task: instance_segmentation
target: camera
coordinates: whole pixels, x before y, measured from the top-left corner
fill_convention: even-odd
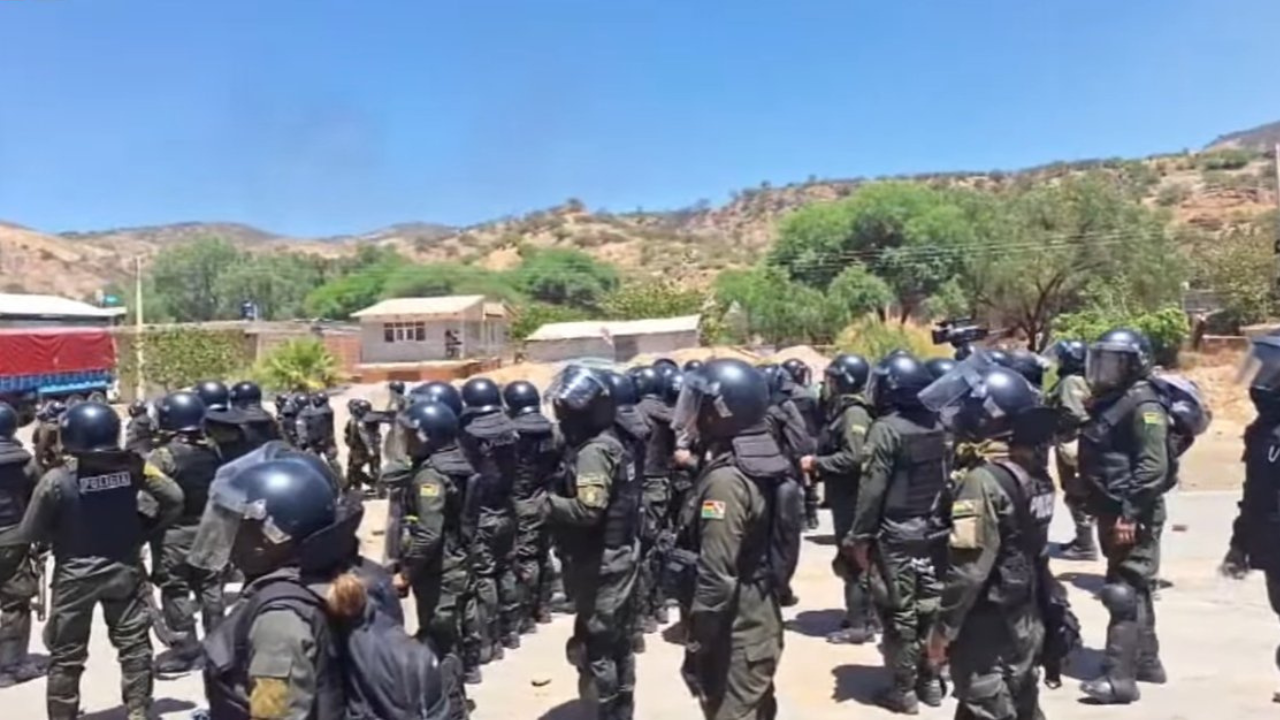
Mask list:
[[[932,342],[936,345],[950,344],[955,350],[956,360],[962,360],[970,355],[972,351],[971,345],[990,336],[990,329],[979,325],[970,318],[958,318],[945,320],[938,322],[931,332]]]

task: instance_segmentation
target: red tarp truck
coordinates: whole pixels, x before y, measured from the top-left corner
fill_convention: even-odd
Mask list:
[[[104,400],[113,387],[116,362],[116,349],[113,337],[107,330],[99,328],[31,328],[27,329],[0,329],[0,399],[17,409],[24,423],[30,421],[39,402],[51,398]]]

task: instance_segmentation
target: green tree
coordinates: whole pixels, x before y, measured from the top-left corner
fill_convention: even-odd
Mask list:
[[[418,265],[405,265],[394,268],[386,278],[382,293],[382,298],[409,297],[433,297],[451,295],[481,295],[510,302],[520,301],[520,294],[503,275],[474,265],[454,263],[433,263]]]
[[[205,238],[192,243],[164,248],[152,262],[151,277],[156,295],[169,314],[177,320],[189,322],[214,320],[224,316],[228,304],[218,281],[226,271],[241,260],[242,253],[229,243],[218,238]]]
[[[827,323],[832,330],[845,327],[856,319],[872,313],[883,320],[887,309],[894,299],[893,293],[886,282],[870,272],[863,263],[852,263],[831,281],[826,293]]]
[[[254,378],[265,387],[274,390],[314,391],[333,386],[338,381],[337,362],[321,340],[309,337],[291,340],[283,344],[259,361],[253,369]]]
[[[303,306],[306,313],[311,317],[335,319],[345,319],[355,312],[375,304],[382,297],[388,277],[402,264],[397,260],[384,260],[354,269],[348,274],[333,279],[311,290],[304,299]]]
[[[1222,321],[1234,327],[1260,322],[1275,314],[1276,308],[1273,291],[1274,273],[1274,239],[1277,216],[1273,211],[1248,224],[1233,226],[1221,235],[1202,234],[1194,237],[1190,243],[1196,285],[1212,290],[1222,303]]]
[[[632,280],[604,297],[601,303],[602,314],[609,319],[625,320],[687,316],[701,313],[706,299],[704,292],[694,288],[686,288],[666,279]]]
[[[580,250],[559,248],[540,249],[530,248],[522,251],[523,257],[521,264],[510,274],[516,288],[535,301],[595,310],[607,294],[617,289],[619,282],[617,269]]]
[[[714,292],[729,338],[737,342],[748,342],[758,338],[768,343],[780,345],[828,340],[832,334],[825,295],[817,289],[791,281],[781,268],[763,266],[749,270],[726,271],[717,278]]]
[[[226,304],[221,313],[228,316],[238,316],[240,302],[251,301],[257,304],[261,318],[272,320],[296,318],[303,316],[305,300],[312,288],[320,284],[321,278],[320,268],[308,257],[292,253],[244,254],[239,260],[221,273],[215,285],[216,292]]]

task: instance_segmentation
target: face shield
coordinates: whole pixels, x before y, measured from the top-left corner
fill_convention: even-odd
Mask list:
[[[299,455],[282,443],[271,442],[219,469],[210,488],[208,500],[187,562],[196,567],[211,571],[220,571],[228,565],[237,536],[243,526],[249,523],[260,523],[263,536],[272,543],[283,544],[292,538],[275,526],[266,510],[265,502],[250,495],[245,484],[240,481],[245,471],[259,464],[278,459],[297,459]]]
[[[1090,345],[1086,358],[1086,381],[1095,392],[1100,394],[1125,387],[1133,378],[1140,359],[1137,351],[1131,344],[1098,342]]]
[[[985,351],[975,350],[971,355],[934,381],[918,394],[919,400],[925,408],[937,414],[942,422],[949,428],[953,428],[957,414],[971,402],[985,398],[985,387],[983,379],[987,372],[999,366]]]
[[[694,443],[699,437],[699,419],[703,412],[712,413],[715,417],[725,419],[732,417],[732,413],[724,402],[720,392],[719,383],[700,372],[687,374],[673,413],[672,428],[678,437],[685,437]]]

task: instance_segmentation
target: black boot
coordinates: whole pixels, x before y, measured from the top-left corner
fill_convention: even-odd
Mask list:
[[[937,677],[926,677],[922,675],[917,682],[916,693],[918,697],[919,701],[930,707],[935,708],[940,707],[943,702],[945,694],[945,689],[941,679]]]
[[[0,641],[0,689],[27,682],[43,676],[47,671],[47,663],[30,658],[27,654],[31,631],[31,615],[27,613],[5,629],[8,637]]]
[[[1090,523],[1076,524],[1076,539],[1061,548],[1060,555],[1061,559],[1076,561],[1094,561],[1098,559],[1098,553],[1095,540],[1094,526]]]
[[[876,704],[896,714],[913,715],[919,715],[919,699],[914,690],[904,690],[895,686],[890,686],[875,697]]]
[[[1112,705],[1133,703],[1140,699],[1140,693],[1135,678],[1139,628],[1137,621],[1127,620],[1115,623],[1109,628],[1106,651],[1108,667],[1106,674],[1099,678],[1081,684],[1081,691],[1098,704]]]
[[[1136,678],[1138,682],[1161,685],[1167,683],[1167,675],[1160,658],[1160,650],[1158,638],[1156,634],[1154,607],[1149,593],[1144,599],[1139,616],[1139,638],[1136,671]]]
[[[155,662],[155,670],[158,675],[169,676],[188,674],[199,668],[203,654],[201,645],[192,634],[185,634],[176,639],[175,645],[157,656]]]

